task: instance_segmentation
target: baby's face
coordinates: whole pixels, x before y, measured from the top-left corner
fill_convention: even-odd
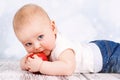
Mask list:
[[[55,26],[54,22],[49,23],[51,24],[46,24],[45,21],[40,21],[36,19],[37,20],[34,20],[30,23],[22,25],[22,29],[19,30],[17,34],[17,36],[20,41],[23,45],[29,54],[30,53],[34,53],[43,52],[47,55],[49,55],[51,51],[55,46],[56,31],[54,30],[56,29]]]

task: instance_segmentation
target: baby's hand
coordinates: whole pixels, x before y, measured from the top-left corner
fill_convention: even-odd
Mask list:
[[[26,64],[28,54],[27,56],[25,56],[21,59],[20,64],[21,69],[26,70],[28,70],[28,68]]]
[[[39,72],[40,71],[40,67],[43,61],[41,58],[36,55],[33,55],[33,58],[28,57],[28,59],[26,63],[28,67],[30,72]]]

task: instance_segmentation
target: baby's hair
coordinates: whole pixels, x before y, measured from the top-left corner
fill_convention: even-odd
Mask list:
[[[32,16],[33,18],[36,14],[38,18],[39,16],[41,20],[45,20],[49,22],[50,20],[49,16],[48,15],[44,9],[37,5],[33,4],[28,4],[26,5],[25,5],[17,11],[15,15],[13,20],[13,24],[14,30],[19,29],[19,27],[17,27],[17,26],[25,24],[29,22],[30,20],[31,22]],[[16,32],[16,31],[15,30],[15,32]]]

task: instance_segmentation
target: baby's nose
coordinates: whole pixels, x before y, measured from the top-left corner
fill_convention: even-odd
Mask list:
[[[37,50],[41,48],[41,47],[40,43],[35,43],[34,47],[36,51]]]

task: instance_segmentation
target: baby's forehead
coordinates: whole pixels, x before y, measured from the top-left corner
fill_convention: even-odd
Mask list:
[[[29,17],[30,16],[34,16],[35,15],[43,17],[48,17],[47,13],[45,11],[42,7],[35,5],[26,5],[24,6],[17,12],[18,16],[24,17],[24,15]]]
[[[20,9],[16,14],[14,18],[14,24],[16,25],[20,25],[30,23],[34,20],[40,19],[39,20],[40,22],[45,21],[49,22],[50,20],[47,14],[41,7],[36,6],[32,6],[28,5],[30,6],[26,6]]]

